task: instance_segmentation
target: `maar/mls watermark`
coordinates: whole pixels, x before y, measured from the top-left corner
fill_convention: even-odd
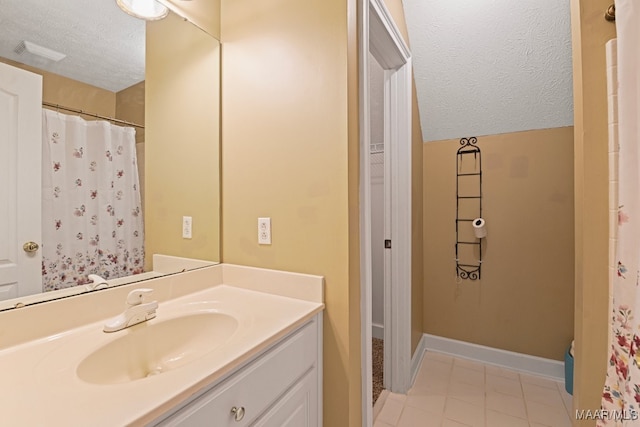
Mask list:
[[[575,419],[578,420],[604,420],[623,421],[636,420],[640,419],[640,413],[635,410],[615,410],[599,409],[597,410],[576,410]]]

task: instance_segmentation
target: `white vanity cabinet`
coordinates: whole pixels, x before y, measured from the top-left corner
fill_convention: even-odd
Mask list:
[[[322,312],[303,325],[260,353],[222,380],[198,392],[188,401],[168,413],[153,425],[165,427],[171,426],[190,427],[240,427],[244,426],[279,427],[287,426],[304,427],[320,427],[322,423]]]

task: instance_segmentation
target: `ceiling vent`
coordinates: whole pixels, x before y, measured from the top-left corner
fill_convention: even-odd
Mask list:
[[[64,54],[56,51],[36,44],[32,42],[26,41],[21,41],[14,50],[15,53],[22,56],[25,52],[53,61],[57,62],[65,58],[67,56]]]

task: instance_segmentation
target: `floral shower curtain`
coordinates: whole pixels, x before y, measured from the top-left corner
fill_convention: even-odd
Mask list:
[[[47,291],[85,284],[89,274],[98,274],[106,279],[110,279],[142,272],[144,255],[143,242],[143,228],[138,175],[136,161],[134,129],[116,126],[104,121],[87,121],[79,117],[43,109],[43,229],[42,256],[43,290]]]
[[[640,358],[640,290],[638,286],[640,275],[640,78],[640,3],[636,0],[616,0],[617,49],[619,167],[618,180],[618,225],[616,254],[617,274],[613,282],[613,293],[609,363],[602,401],[603,412],[598,426],[640,426]]]

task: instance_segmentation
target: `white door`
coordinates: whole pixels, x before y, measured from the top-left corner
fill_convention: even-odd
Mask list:
[[[42,292],[41,252],[33,248],[22,248],[31,241],[39,245],[41,241],[41,208],[42,80],[41,76],[5,64],[0,62],[0,300]]]

